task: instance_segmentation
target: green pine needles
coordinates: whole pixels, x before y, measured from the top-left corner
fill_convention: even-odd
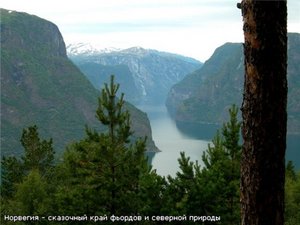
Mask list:
[[[110,84],[109,86],[106,82],[104,88],[98,101],[98,108],[96,112],[97,117],[99,121],[103,124],[108,126],[111,140],[116,143],[129,142],[128,138],[132,133],[130,130],[130,116],[128,111],[124,111],[123,106],[124,108],[124,93],[122,93],[120,99],[117,98],[117,93],[119,89],[119,84],[114,84],[114,77],[112,74]]]
[[[86,199],[91,199],[82,203],[85,207],[85,213],[92,215],[98,214],[115,215],[131,214],[135,212],[141,202],[138,198],[141,184],[141,177],[150,172],[145,155],[146,148],[145,143],[146,139],[140,139],[130,144],[130,138],[133,133],[130,128],[130,117],[129,112],[124,109],[124,94],[119,98],[116,96],[120,85],[114,83],[114,76],[111,76],[111,83],[105,85],[98,100],[99,105],[95,115],[101,123],[107,126],[107,131],[99,133],[88,128],[86,130],[87,137],[71,146],[66,153],[65,161],[68,162],[67,173],[71,173],[73,178],[79,184],[77,192],[80,192]],[[72,205],[69,205],[71,212]]]

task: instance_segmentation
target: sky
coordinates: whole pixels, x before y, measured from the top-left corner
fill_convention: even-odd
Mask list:
[[[81,1],[45,0],[0,0],[0,8],[25,12],[35,15],[48,20],[56,24],[60,30],[64,38],[66,45],[73,43],[89,43],[101,49],[113,47],[118,48],[127,48],[135,46],[180,54],[186,56],[192,57],[203,62],[207,60],[213,53],[216,48],[227,42],[243,42],[242,20],[241,11],[235,6],[239,0],[119,0],[87,0]],[[300,0],[288,0],[288,32],[296,32],[300,33]]]

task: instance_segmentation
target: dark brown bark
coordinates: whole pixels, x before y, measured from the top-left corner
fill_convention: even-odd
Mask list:
[[[244,0],[239,5],[242,10],[244,25],[243,25],[245,41],[244,47],[245,63],[245,72],[244,95],[242,108],[243,122],[242,132],[244,141],[242,154],[241,169],[241,215],[242,225],[284,225],[284,191],[285,169],[286,129],[287,113],[286,115],[287,93],[287,80],[286,76],[287,66],[287,8],[286,1],[279,0],[275,1],[249,0]]]

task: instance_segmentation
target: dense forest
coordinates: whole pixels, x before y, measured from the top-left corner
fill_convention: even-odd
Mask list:
[[[86,137],[73,143],[67,147],[61,160],[54,161],[55,155],[52,139],[42,140],[39,136],[38,127],[34,125],[24,129],[20,140],[25,152],[21,158],[11,157],[2,157],[1,180],[1,224],[93,224],[98,221],[107,224],[113,223],[162,224],[197,224],[240,224],[240,204],[239,200],[240,184],[240,161],[241,153],[240,134],[241,122],[237,121],[238,108],[233,105],[229,111],[230,118],[217,133],[202,156],[203,167],[197,162],[192,162],[188,156],[182,153],[178,161],[180,168],[175,177],[162,177],[149,165],[145,156],[145,139],[131,140],[130,113],[123,108],[124,104],[123,95],[119,98],[116,97],[119,88],[112,75],[110,83],[105,85],[99,98],[96,116],[100,123],[107,127],[106,132],[100,132],[86,126]],[[292,162],[288,162],[286,170],[285,199],[285,224],[290,225],[300,224],[300,174],[295,172]]]

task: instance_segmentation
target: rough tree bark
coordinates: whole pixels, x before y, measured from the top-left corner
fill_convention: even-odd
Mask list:
[[[287,115],[286,111],[287,97],[287,80],[286,76],[287,68],[287,7],[286,0],[275,0],[271,1],[263,0],[242,0],[238,7],[242,8],[244,37],[245,73],[244,94],[242,107],[243,125],[242,132],[244,141],[242,154],[241,169],[241,215],[242,225],[284,225],[284,191],[285,169],[286,129]]]

